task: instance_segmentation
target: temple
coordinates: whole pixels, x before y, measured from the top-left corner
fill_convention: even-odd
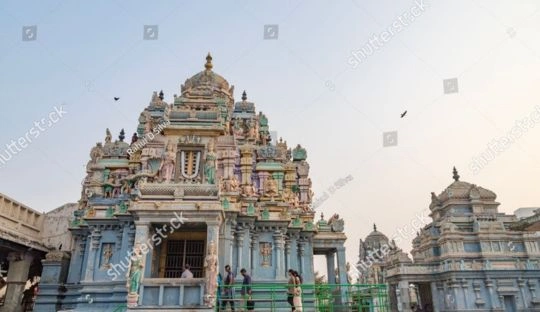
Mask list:
[[[431,193],[430,215],[432,222],[420,228],[418,234],[413,240],[412,259],[394,244],[388,244],[388,239],[383,239],[389,250],[381,260],[375,263],[375,268],[368,270],[368,278],[380,278],[381,272],[389,288],[390,303],[392,311],[415,311],[415,307],[428,311],[540,311],[540,245],[538,237],[540,226],[540,210],[531,211],[521,218],[499,212],[495,193],[485,188],[461,180],[455,167],[453,174],[454,182],[438,195]]]
[[[136,131],[128,141],[123,128],[116,140],[107,128],[104,142],[98,142],[91,150],[80,201],[70,228],[74,240],[71,252],[51,252],[44,264],[41,288],[36,305],[38,311],[74,310],[79,311],[111,311],[118,307],[146,311],[187,307],[192,311],[207,311],[213,308],[216,298],[217,276],[228,263],[241,282],[240,269],[245,268],[257,284],[287,282],[287,269],[295,269],[303,275],[305,283],[314,283],[313,254],[325,254],[331,263],[329,268],[340,267],[339,278],[346,281],[344,221],[337,216],[315,223],[311,204],[313,195],[306,149],[297,144],[292,150],[284,139],[274,142],[271,138],[268,118],[256,109],[244,90],[240,102],[233,99],[234,87],[213,71],[212,57],[208,54],[203,71],[186,80],[171,103],[167,103],[163,92],[154,92],[148,105],[140,115]],[[190,265],[193,278],[180,278],[185,265]]]

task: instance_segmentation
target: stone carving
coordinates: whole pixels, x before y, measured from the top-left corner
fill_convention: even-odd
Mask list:
[[[160,171],[160,178],[166,182],[170,182],[174,177],[176,161],[176,155],[177,155],[174,144],[171,139],[167,145],[166,150],[163,154],[163,159],[161,163],[159,171]]]
[[[273,177],[269,177],[265,180],[264,185],[264,192],[265,196],[273,198],[274,197],[278,196],[279,194],[277,182]]]
[[[344,228],[344,220],[339,218],[339,216],[338,214],[334,214],[329,220],[327,224],[328,224],[333,232],[343,232]]]
[[[90,153],[91,160],[90,163],[93,164],[97,163],[97,161],[101,159],[103,156],[104,155],[102,143],[97,143],[95,147],[93,147]]]
[[[208,151],[206,155],[205,168],[205,174],[207,182],[207,183],[211,184],[215,184],[216,182],[216,158],[217,160],[216,154],[214,150],[214,145],[213,141],[210,141],[208,145]]]
[[[261,242],[260,245],[261,265],[265,267],[271,266],[272,248],[272,244],[269,242]]]
[[[108,127],[106,130],[105,144],[106,143],[111,143],[112,139],[112,135]]]
[[[296,161],[306,160],[307,158],[307,152],[305,148],[302,148],[300,144],[298,144],[295,148],[292,153],[293,155],[293,160]]]
[[[205,269],[206,273],[206,304],[211,307],[213,307],[215,300],[217,284],[217,274],[218,258],[216,254],[216,246],[214,242],[215,241],[211,241],[208,246],[208,254],[205,259],[204,264]]]
[[[113,251],[112,244],[103,244],[103,248],[101,258],[102,269],[107,269],[111,267],[110,260],[113,254]]]
[[[142,253],[138,242],[134,248],[133,253],[129,261],[129,269],[126,276],[127,280],[126,286],[128,290],[128,307],[135,307],[137,304],[139,288],[144,266]]]
[[[254,185],[250,184],[248,184],[243,186],[242,187],[242,195],[246,197],[253,197],[257,195],[257,191]]]

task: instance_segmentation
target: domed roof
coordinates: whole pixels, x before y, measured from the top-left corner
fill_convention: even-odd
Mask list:
[[[201,92],[206,93],[203,91],[210,92],[222,92],[232,97],[234,87],[230,87],[228,81],[220,75],[213,72],[212,57],[209,52],[206,58],[205,70],[201,71],[185,81],[185,82],[181,87],[181,91],[183,95],[186,93],[194,93],[197,95],[201,94]]]
[[[432,207],[440,205],[448,200],[453,199],[475,200],[494,201],[496,198],[496,194],[492,191],[476,185],[463,181],[459,181],[460,176],[459,176],[455,167],[454,168],[453,173],[454,173],[453,177],[455,181],[451,184],[442,192],[437,196],[432,192],[432,202],[430,207]]]
[[[375,224],[373,225],[374,230],[367,236],[364,242],[364,243],[367,247],[378,248],[383,245],[389,243],[389,241],[388,237],[381,232],[377,231],[377,228]]]

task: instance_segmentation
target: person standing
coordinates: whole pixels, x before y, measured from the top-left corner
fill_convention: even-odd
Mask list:
[[[225,265],[226,276],[224,281],[223,294],[220,310],[225,311],[226,309],[227,303],[230,303],[231,311],[235,311],[233,298],[234,292],[234,287],[233,289],[234,281],[234,274],[232,273],[230,265]]]
[[[291,269],[289,269],[288,272],[289,277],[288,281],[287,290],[287,301],[290,305],[292,310],[290,311],[295,311],[296,309],[293,301],[295,290],[295,280],[294,271]]]
[[[190,266],[191,265],[187,264],[184,266],[184,270],[181,276],[181,278],[193,278],[193,274],[190,270]]]
[[[241,293],[243,301],[243,305],[247,310],[251,310],[254,308],[250,307],[247,307],[247,303],[249,299],[250,300],[252,292],[252,281],[251,277],[243,267],[240,272],[243,277],[243,279]]]
[[[298,272],[297,271],[293,271],[294,279],[294,294],[293,301],[295,309],[295,311],[300,312],[304,311],[303,310],[302,303],[302,291],[301,289],[302,279]]]

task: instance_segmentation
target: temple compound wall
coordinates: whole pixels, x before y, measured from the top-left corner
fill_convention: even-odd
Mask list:
[[[91,150],[80,202],[70,228],[74,241],[70,253],[54,252],[44,262],[44,275],[55,278],[42,285],[37,304],[39,311],[75,310],[80,311],[112,310],[126,305],[130,309],[157,310],[170,308],[211,309],[215,303],[218,272],[224,274],[224,266],[229,264],[240,283],[240,269],[245,268],[257,284],[287,282],[287,270],[291,268],[300,271],[307,283],[313,283],[313,257],[317,231],[311,204],[313,195],[306,149],[299,145],[292,149],[282,139],[272,142],[267,116],[257,111],[244,90],[241,101],[234,102],[234,89],[224,78],[213,72],[212,57],[208,55],[204,70],[185,81],[171,103],[167,103],[163,92],[154,92],[150,103],[140,115],[136,130],[128,143],[123,129],[115,141],[107,128],[105,141],[96,144]],[[338,239],[333,242],[344,262],[344,247],[343,220],[336,219],[326,235],[326,248],[331,247],[332,232]],[[185,265],[189,265],[194,278],[181,278]]]
[[[30,279],[34,285],[39,283],[42,273],[42,265],[41,260],[45,258],[48,252],[59,249],[70,250],[71,246],[71,236],[68,230],[69,221],[78,205],[74,204],[66,204],[47,213],[41,213],[0,193],[0,311],[5,312],[22,311],[27,306],[32,306],[33,299],[24,300],[25,304],[20,304],[25,284]]]
[[[497,194],[487,189],[462,181],[454,168],[454,182],[438,195],[433,192],[430,207],[432,222],[424,226],[413,241],[412,260],[399,249],[393,250],[385,262],[385,274],[391,296],[392,308],[398,311],[412,311],[411,306],[419,306],[430,311],[540,311],[540,209],[535,215],[520,219],[515,216],[498,212],[499,203],[495,201]]]

